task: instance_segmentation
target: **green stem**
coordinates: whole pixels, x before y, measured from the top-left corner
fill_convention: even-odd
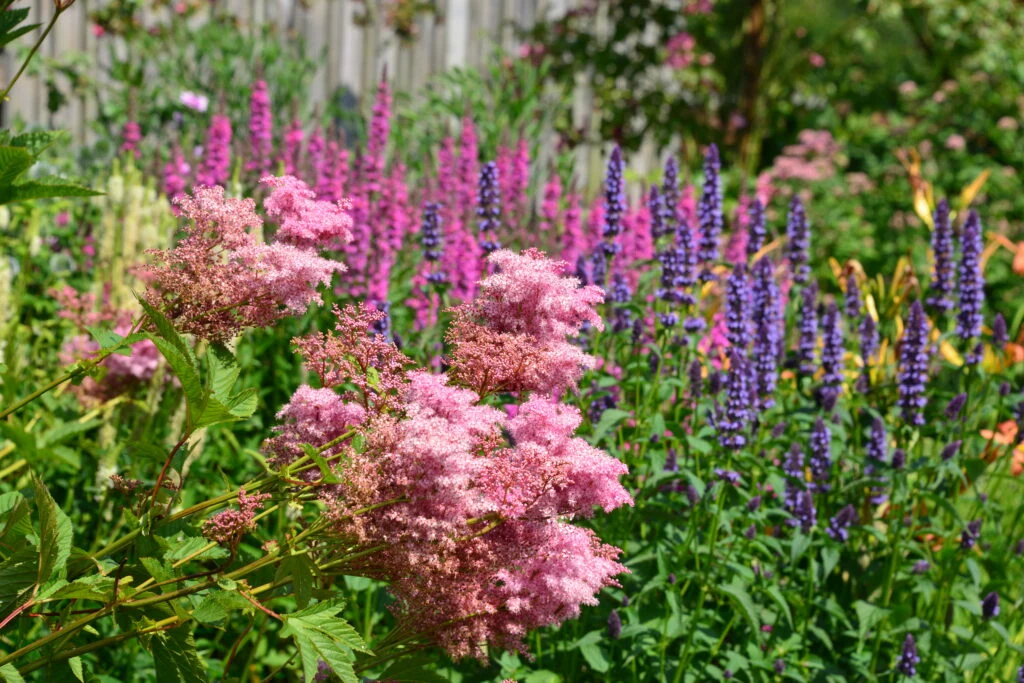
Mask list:
[[[72,4],[70,3],[63,7],[60,3],[55,3],[56,10],[52,18],[46,28],[21,65],[19,69],[11,81],[0,95],[0,102],[6,101],[11,90],[22,75],[33,58],[51,31],[60,15]]]

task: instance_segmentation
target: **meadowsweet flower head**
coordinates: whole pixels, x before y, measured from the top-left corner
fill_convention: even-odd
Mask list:
[[[724,223],[722,208],[722,190],[720,176],[720,161],[718,149],[715,144],[711,144],[705,153],[703,189],[697,211],[700,228],[699,260],[703,266],[700,279],[706,280],[714,279],[710,269],[719,256],[719,239]]]
[[[934,214],[934,225],[931,244],[933,256],[933,264],[927,304],[937,311],[946,312],[953,308],[952,293],[954,288],[955,270],[954,257],[953,230],[950,218],[950,209],[946,198],[938,202]]]
[[[314,192],[302,181],[292,176],[263,176],[260,184],[273,189],[264,202],[264,208],[269,216],[277,221],[278,228],[274,238],[279,242],[303,248],[339,248],[352,241],[351,229],[353,222],[343,205],[316,200]]]
[[[787,238],[786,253],[794,282],[805,283],[810,275],[809,257],[810,241],[810,228],[803,205],[799,198],[794,195],[789,207],[789,212],[787,220]]]
[[[982,309],[984,302],[984,280],[981,263],[983,247],[981,222],[977,212],[971,210],[963,226],[958,288],[959,294],[959,308],[957,314],[957,333],[965,342],[980,335],[982,330]]]
[[[923,410],[927,403],[926,389],[929,359],[927,320],[920,302],[915,300],[911,306],[901,343],[899,379],[899,398],[898,403],[904,420],[910,425],[919,426],[924,424]]]
[[[248,494],[244,489],[240,489],[238,495],[239,510],[223,510],[204,521],[202,532],[204,537],[212,541],[228,545],[237,545],[243,535],[255,530],[255,516],[257,511],[263,508],[263,501],[269,498],[270,494],[262,493]]]

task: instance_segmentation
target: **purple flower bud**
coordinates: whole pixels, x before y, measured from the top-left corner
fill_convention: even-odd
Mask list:
[[[986,620],[992,619],[998,616],[1000,612],[999,601],[999,594],[994,591],[988,594],[984,597],[981,605],[982,611],[982,618]]]
[[[907,633],[900,655],[897,661],[896,668],[898,672],[907,677],[915,677],[917,674],[916,666],[920,661],[915,640],[912,634]]]
[[[973,548],[979,539],[982,524],[982,520],[971,520],[967,525],[961,535],[960,547],[964,550],[969,550]]]
[[[1001,313],[997,313],[993,319],[992,330],[992,343],[997,349],[1001,349],[1007,344],[1009,340],[1006,320]]]
[[[720,443],[724,448],[739,449],[748,443],[745,432],[751,417],[749,406],[749,393],[747,361],[738,350],[733,349],[730,358],[730,366],[726,382],[727,397],[724,410],[717,411],[715,418]]]
[[[848,528],[857,519],[857,514],[854,506],[848,504],[836,515],[830,519],[827,531],[828,535],[834,540],[844,543],[848,540],[849,535]]]
[[[793,517],[787,522],[792,526],[799,526],[804,534],[809,533],[811,529],[815,526],[817,519],[813,498],[809,491],[803,490],[796,492],[793,498],[793,505],[790,511]]]
[[[799,338],[797,355],[799,363],[800,374],[809,375],[813,374],[816,368],[816,356],[818,329],[817,308],[817,300],[818,288],[816,282],[812,282],[801,291],[802,303],[799,320]]]
[[[746,507],[749,512],[756,512],[760,508],[762,501],[762,496],[758,495],[751,498],[748,502]]]
[[[845,315],[852,320],[860,316],[861,302],[861,294],[857,278],[854,273],[850,273],[847,278],[846,283],[846,288],[844,300]]]
[[[911,305],[901,342],[898,404],[901,409],[903,418],[909,425],[920,426],[924,424],[923,410],[927,403],[926,388],[928,377],[929,353],[927,320],[920,302],[916,301]]]
[[[784,673],[786,666],[784,660],[778,657],[773,664],[773,670],[778,674]]]
[[[607,278],[607,256],[603,250],[597,249],[591,258],[591,283],[604,288]]]
[[[959,266],[959,309],[957,317],[957,334],[965,341],[980,336],[982,325],[982,309],[984,302],[984,279],[980,260],[983,251],[982,228],[978,214],[973,210],[969,212],[962,231],[961,258]]]
[[[749,540],[753,540],[756,536],[756,527],[754,524],[750,524],[748,528],[744,531],[744,537]]]
[[[1012,391],[1012,387],[1009,382],[1004,381],[1000,385],[998,391],[1000,397],[1005,397],[1009,395]]]
[[[819,416],[813,426],[810,437],[810,464],[813,481],[813,489],[825,491],[830,490],[829,480],[832,466],[831,451],[831,432]]]
[[[667,576],[667,581],[670,585],[674,585],[676,582],[676,577],[674,573],[669,573],[668,578]]]
[[[616,640],[621,637],[622,625],[621,619],[617,611],[613,609],[609,614],[607,621],[607,632],[609,639]]]
[[[1017,671],[1016,679],[1016,683],[1024,683],[1024,664]]]
[[[424,256],[427,261],[435,262],[441,259],[444,251],[443,240],[443,234],[441,228],[441,219],[439,214],[440,204],[435,202],[424,202],[423,207],[421,234],[421,242],[424,249]]]
[[[782,436],[786,431],[788,427],[788,423],[784,422],[780,422],[774,426],[771,432],[771,437],[776,439]]]
[[[664,465],[663,470],[669,472],[676,472],[679,470],[677,453],[674,448],[668,448]]]
[[[1016,544],[1014,548],[1015,555],[1019,555],[1024,554],[1024,539],[1020,539]]]
[[[747,251],[748,258],[752,258],[764,245],[767,237],[765,207],[759,198],[755,197],[748,210],[749,220]]]
[[[711,369],[709,370],[708,385],[709,393],[714,396],[720,393],[724,383],[725,373]]]
[[[710,268],[719,257],[719,239],[724,223],[722,209],[722,191],[720,179],[720,162],[718,149],[715,144],[710,144],[705,155],[703,189],[697,210],[700,229],[699,260],[703,265],[701,279],[707,281],[715,278]]]
[[[948,461],[957,454],[962,444],[962,440],[956,440],[947,445],[941,452],[941,459],[944,461]]]
[[[742,483],[741,476],[737,472],[720,468],[717,468],[713,471],[718,479],[734,486],[737,486]]]
[[[628,595],[624,595],[622,598],[621,603],[623,607],[628,607],[630,603],[630,599]]]
[[[803,205],[799,198],[794,195],[790,204],[787,222],[787,238],[786,253],[794,282],[802,284],[806,282],[810,273],[809,260],[810,238],[810,228]]]
[[[893,453],[891,464],[892,468],[896,470],[900,470],[904,468],[906,463],[906,454],[904,450],[898,447]]]
[[[953,397],[949,402],[945,410],[945,414],[948,419],[953,420],[959,417],[961,411],[966,403],[967,395],[966,393],[960,393]]]
[[[726,310],[727,336],[730,346],[742,353],[746,352],[751,340],[749,321],[749,312],[748,302],[750,298],[749,283],[744,266],[740,263],[733,270],[727,282],[726,289]]]
[[[824,317],[823,326],[824,344],[821,357],[823,373],[820,395],[823,409],[827,412],[832,412],[842,391],[844,347],[843,342],[843,336],[838,308],[835,303],[831,303],[827,309]]]
[[[662,209],[664,213],[663,223],[667,231],[674,231],[678,223],[677,213],[680,196],[678,181],[678,166],[675,157],[669,157],[665,164],[661,195],[662,199]]]
[[[501,243],[495,238],[501,224],[501,199],[497,165],[492,161],[487,163],[480,169],[476,212],[478,220],[478,227],[480,234],[480,246],[484,253],[488,254],[501,248]]]
[[[932,233],[932,250],[934,257],[934,263],[927,302],[929,306],[940,312],[946,312],[952,309],[954,304],[951,297],[954,287],[955,266],[954,261],[953,233],[948,202],[943,198],[936,207],[934,214],[934,229]]]
[[[703,387],[703,368],[700,360],[693,360],[690,364],[688,370],[688,375],[691,398],[695,401],[701,398]]]
[[[913,565],[912,569],[912,573],[919,575],[927,572],[930,568],[930,563],[926,560],[919,560]]]
[[[691,484],[687,484],[685,488],[684,487],[684,492],[690,504],[694,506],[699,502],[700,498],[698,493],[695,487]]]

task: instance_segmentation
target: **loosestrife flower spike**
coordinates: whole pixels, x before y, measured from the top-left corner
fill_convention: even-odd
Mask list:
[[[196,181],[198,185],[213,186],[226,184],[230,176],[232,130],[229,118],[222,114],[214,114],[211,120],[211,124],[208,130],[202,159]]]
[[[273,147],[273,117],[271,111],[271,103],[266,80],[259,79],[254,83],[250,99],[249,144],[251,156],[246,166],[248,170],[263,174],[269,173]]]

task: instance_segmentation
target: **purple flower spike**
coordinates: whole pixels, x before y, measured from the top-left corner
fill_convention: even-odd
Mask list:
[[[787,243],[786,252],[794,282],[801,284],[807,282],[810,272],[809,260],[810,238],[810,228],[803,205],[798,197],[794,196],[790,204],[787,222]]]
[[[711,144],[707,150],[704,161],[704,177],[702,195],[697,208],[700,230],[699,259],[703,266],[700,278],[705,281],[715,279],[710,269],[719,256],[719,240],[724,222],[722,210],[722,192],[720,174],[720,157],[716,144]]]
[[[934,261],[927,304],[934,309],[940,312],[950,311],[954,306],[951,296],[954,289],[955,266],[953,260],[954,254],[953,231],[950,219],[950,211],[948,202],[943,198],[936,207],[934,214],[934,227],[931,243]]]
[[[965,342],[980,335],[982,330],[982,309],[984,302],[984,281],[980,260],[983,248],[981,223],[978,214],[972,210],[968,215],[963,227],[958,291],[960,296],[957,320],[957,333]]]
[[[901,342],[898,403],[904,420],[910,425],[919,426],[924,424],[923,410],[927,403],[926,388],[928,376],[929,353],[927,320],[920,302],[916,300],[911,306]]]

